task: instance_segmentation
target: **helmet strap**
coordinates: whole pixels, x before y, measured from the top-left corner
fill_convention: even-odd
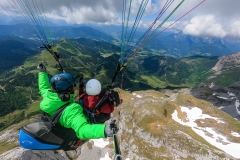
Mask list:
[[[70,94],[68,93],[59,93],[58,96],[61,100],[61,101],[66,102],[70,100]]]

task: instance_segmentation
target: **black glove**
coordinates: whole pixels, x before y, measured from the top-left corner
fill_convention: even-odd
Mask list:
[[[104,97],[106,94],[107,90],[106,89],[102,89],[98,96],[100,99]]]
[[[108,102],[110,105],[114,105],[114,103],[115,99],[113,94],[114,90],[111,90],[108,95]]]
[[[115,91],[113,92],[114,100],[116,107],[120,105],[122,103],[122,99],[120,99],[119,94],[117,91]]]
[[[37,67],[37,69],[41,72],[46,72],[46,68],[41,62]]]
[[[117,91],[111,90],[108,96],[108,101],[110,105],[114,105],[115,102],[116,107],[120,105],[122,102],[122,101],[119,96],[119,93]]]
[[[112,120],[114,121],[111,121],[111,123],[108,123],[105,127],[104,131],[105,135],[105,137],[114,137],[112,136],[118,132],[118,127],[116,125],[116,120]]]

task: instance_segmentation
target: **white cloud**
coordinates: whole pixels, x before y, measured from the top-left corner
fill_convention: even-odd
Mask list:
[[[219,37],[221,38],[225,37],[227,33],[226,32],[223,28],[222,25],[217,22],[214,16],[215,15],[206,15],[202,16],[197,16],[191,19],[189,24],[186,25],[183,29],[183,33],[188,34],[189,34],[197,36],[206,35],[215,37]]]
[[[236,20],[234,21],[230,24],[229,25],[229,32],[228,36],[230,37],[239,38],[240,36],[240,20]]]
[[[90,7],[86,7],[74,8],[70,9],[64,6],[63,5],[60,9],[61,14],[61,18],[66,20],[68,23],[77,24],[92,22],[102,23],[114,21],[114,19],[118,20],[118,19],[117,15],[113,12],[109,12],[100,6],[98,6],[95,8]],[[55,14],[49,14],[49,16],[53,15]]]

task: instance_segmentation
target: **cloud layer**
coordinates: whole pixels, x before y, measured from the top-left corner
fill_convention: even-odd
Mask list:
[[[185,14],[198,4],[203,2],[200,6],[195,9],[185,16],[177,23],[171,27],[183,31],[183,33],[188,34],[199,36],[209,36],[225,38],[226,37],[231,37],[235,38],[240,39],[240,11],[238,7],[240,6],[240,1],[238,0],[190,0],[185,0],[184,2],[178,9],[171,17],[167,23],[170,24]],[[67,0],[42,0],[42,2],[46,16],[56,19],[62,19],[66,21],[71,24],[93,23],[112,24],[121,24],[122,18],[122,1],[118,0],[71,0],[65,1]],[[140,25],[147,27],[152,23],[157,15],[161,10],[167,0],[149,0],[142,20]],[[131,12],[130,21],[133,21],[140,5],[142,0],[132,0],[131,7]],[[175,0],[163,16],[162,18],[166,17],[182,0]],[[8,11],[12,11],[13,7],[5,0],[0,0],[0,4],[4,6]],[[130,6],[129,0],[127,0],[127,7]]]

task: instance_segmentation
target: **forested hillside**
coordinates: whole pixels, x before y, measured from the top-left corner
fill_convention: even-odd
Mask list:
[[[0,36],[0,58],[1,56],[0,63],[0,73],[4,72],[6,70],[10,69],[15,66],[21,65],[28,56],[34,55],[38,53],[38,48],[37,50],[36,44],[28,40],[23,39],[15,36]]]
[[[123,88],[130,91],[152,89],[158,90],[165,88],[174,88],[193,87],[203,83],[215,72],[210,69],[213,68],[218,61],[218,57],[197,56],[182,58],[177,58],[166,56],[160,56],[143,49],[142,49],[135,58],[125,72],[121,72],[114,83],[114,87],[120,87],[121,83]],[[84,38],[78,39],[61,39],[56,44],[57,51],[62,57],[60,62],[66,72],[78,76],[76,75],[84,76],[85,79],[96,78],[100,80],[104,88],[109,84],[115,71],[119,59],[120,49],[119,47],[113,44]],[[29,53],[23,47],[23,51],[17,53],[25,53],[22,59],[16,60],[18,63],[23,62],[23,65],[17,65],[12,69],[0,74],[1,80],[0,78],[1,106],[6,109],[0,114],[0,116],[3,116],[14,111],[29,108],[40,98],[38,93],[37,82],[37,71],[36,67],[40,62],[46,65],[50,77],[59,72],[56,67],[56,62],[50,53],[44,50],[39,54],[36,55]],[[224,81],[226,85],[230,85],[233,82],[222,78],[220,82]],[[229,72],[229,77],[236,75],[236,72]],[[34,112],[38,110],[38,108],[34,108]],[[9,44],[5,46],[11,46]],[[5,41],[6,43],[10,41]]]

